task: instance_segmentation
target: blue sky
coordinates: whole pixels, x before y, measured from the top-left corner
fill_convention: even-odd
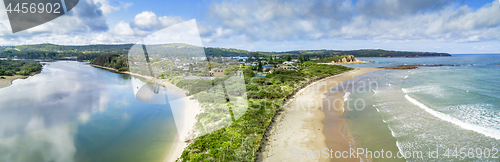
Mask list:
[[[345,0],[305,1],[301,0],[289,1],[274,0],[236,1],[193,0],[177,1],[156,0],[152,1],[126,0],[80,0],[79,4],[72,11],[52,21],[28,30],[12,34],[5,11],[0,9],[0,45],[36,44],[41,43],[70,44],[106,44],[135,43],[137,39],[164,28],[193,19],[196,20],[203,45],[209,47],[235,48],[256,51],[277,51],[319,49],[338,49],[342,50],[361,49],[379,49],[413,51],[428,51],[454,53],[500,53],[500,0]]]

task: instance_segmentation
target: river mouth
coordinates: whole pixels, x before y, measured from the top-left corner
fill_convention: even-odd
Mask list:
[[[7,161],[163,161],[170,147],[175,141],[177,130],[169,104],[143,104],[135,98],[132,88],[131,80],[141,81],[139,79],[127,74],[119,74],[92,67],[84,63],[69,61],[59,61],[46,64],[41,73],[23,80],[15,80],[11,86],[0,89],[0,130],[0,159]],[[167,91],[162,87],[160,91]]]

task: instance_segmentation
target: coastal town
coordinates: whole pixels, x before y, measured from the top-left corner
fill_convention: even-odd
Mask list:
[[[246,68],[252,69],[255,73],[256,76],[265,76],[266,74],[273,73],[276,69],[293,70],[299,70],[299,64],[306,59],[301,57],[292,59],[291,56],[285,58],[281,58],[276,56],[264,57],[222,57],[178,57],[174,59],[155,57],[151,58],[151,63],[146,63],[143,61],[134,61],[133,64],[138,66],[146,64],[149,64],[157,73],[156,77],[160,78],[161,77],[165,78],[169,76],[181,76],[188,79],[207,78],[221,77],[233,72]],[[131,66],[132,69],[135,66]]]
[[[230,73],[237,72],[241,73],[241,69],[251,69],[257,77],[263,77],[279,69],[295,71],[301,69],[301,63],[312,60],[317,62],[319,64],[327,64],[331,65],[342,64],[357,64],[362,63],[369,64],[374,61],[363,61],[358,59],[351,55],[336,55],[329,57],[325,60],[321,61],[321,58],[312,58],[299,56],[295,57],[289,56],[266,56],[268,57],[259,56],[241,57],[243,56],[229,57],[176,57],[175,59],[165,58],[161,58],[157,56],[150,58],[151,62],[147,63],[139,61],[133,61],[133,65],[141,66],[147,64],[151,66],[155,72],[154,74],[157,79],[175,76],[181,76],[187,79],[212,79],[216,77],[222,77]],[[330,58],[339,58],[339,60],[329,61]],[[140,74],[140,70],[131,70],[134,71],[138,71]],[[129,57],[129,59],[134,60],[134,59]],[[129,67],[133,68],[134,66]]]

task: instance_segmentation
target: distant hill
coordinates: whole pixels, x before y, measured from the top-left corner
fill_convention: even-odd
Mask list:
[[[257,52],[235,49],[205,47],[203,48],[196,46],[184,44],[164,44],[162,45],[147,45],[149,55],[152,56],[158,55],[161,57],[173,56],[175,57],[180,56],[191,57],[202,56],[204,51],[206,56],[215,57],[220,56],[224,57],[237,56],[253,56],[257,57],[282,56],[290,56],[296,59],[300,54],[304,57],[317,58],[334,55],[352,55],[356,57],[411,57],[442,56],[452,56],[446,53],[424,52],[396,51],[390,51],[378,49],[346,50],[348,51],[336,50],[300,50],[280,52]],[[32,59],[43,58],[58,59],[62,59],[66,57],[78,57],[78,60],[91,60],[102,54],[109,54],[126,55],[133,45],[134,44],[106,45],[68,45],[42,44],[37,44],[35,45],[6,46],[0,47],[0,57],[14,57]]]

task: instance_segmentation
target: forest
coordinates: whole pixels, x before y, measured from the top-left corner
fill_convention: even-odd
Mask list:
[[[409,57],[442,56],[452,56],[446,53],[424,52],[400,51],[393,51],[378,49],[344,50],[299,50],[280,52],[267,52],[251,51],[227,48],[201,47],[186,44],[172,43],[173,44],[151,45],[147,45],[148,52],[153,56],[157,55],[161,57],[176,57],[180,56],[187,57],[216,57],[220,56],[225,57],[235,57],[239,56],[246,57],[252,56],[257,57],[263,57],[276,56],[281,57],[290,56],[293,58],[299,58],[299,56],[310,58],[318,58],[330,55],[353,55],[356,57]],[[26,59],[52,59],[57,60],[66,57],[77,57],[77,61],[88,61],[93,59],[100,55],[110,53],[125,56],[134,45],[133,44],[111,45],[92,45],[72,46],[48,44],[39,44],[35,45],[5,46],[0,47],[0,58],[16,57]]]
[[[90,61],[90,64],[97,65],[105,67],[109,67],[115,69],[119,71],[129,71],[128,60],[128,58],[115,54],[103,54]]]
[[[16,57],[22,59],[43,59],[58,60],[65,59],[65,57],[77,57],[77,61],[88,61],[93,59],[100,55],[109,53],[116,54],[120,55],[127,54],[129,49],[132,47],[132,44],[114,45],[93,45],[71,46],[62,45],[46,44],[38,44],[34,45],[7,46],[0,47],[0,58],[12,58]]]
[[[31,74],[32,72],[36,72],[41,71],[42,67],[42,65],[36,62],[25,61],[11,60],[0,60],[0,76],[5,76],[22,75],[26,76]]]

